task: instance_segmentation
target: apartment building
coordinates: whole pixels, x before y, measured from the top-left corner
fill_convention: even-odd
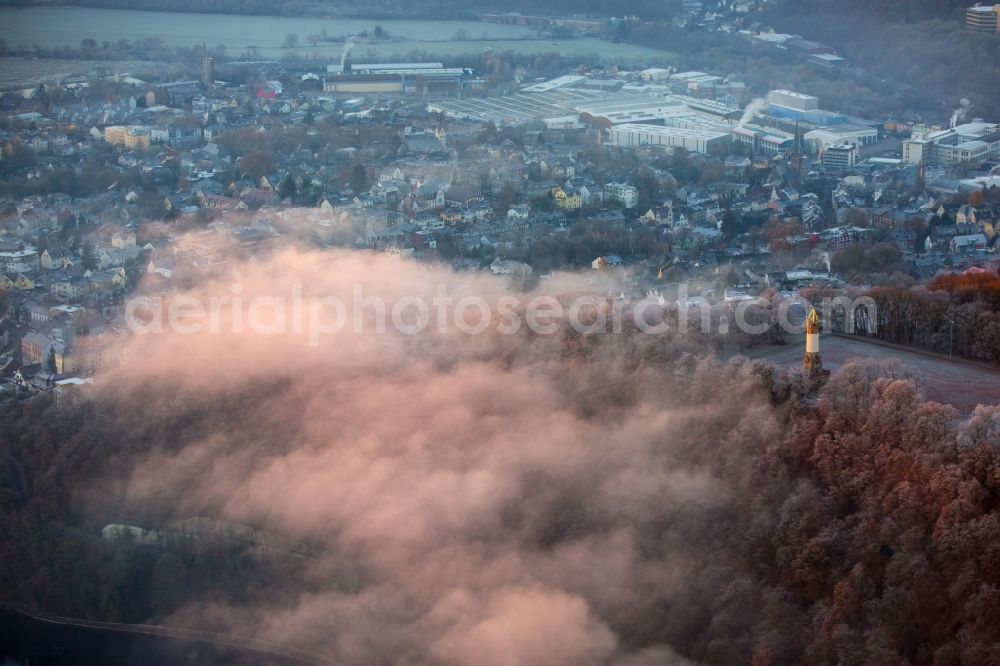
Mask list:
[[[625,209],[635,208],[638,204],[638,189],[634,186],[624,183],[609,183],[604,186],[604,197],[605,201],[616,201],[621,203]]]
[[[972,29],[983,32],[997,33],[1000,32],[1000,4],[992,5],[987,5],[977,4],[976,6],[968,8],[966,14],[966,26]]]
[[[130,150],[143,149],[149,149],[151,142],[151,136],[150,131],[146,128],[138,126],[106,126],[104,132],[104,141],[110,144],[124,146]]]

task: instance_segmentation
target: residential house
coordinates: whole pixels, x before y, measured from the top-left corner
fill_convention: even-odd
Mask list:
[[[891,232],[890,237],[894,245],[902,252],[913,252],[916,248],[917,234],[914,230],[901,229]]]
[[[530,206],[526,204],[511,206],[507,212],[507,219],[514,221],[523,221],[528,219],[530,215]]]
[[[93,383],[93,379],[83,379],[79,377],[71,377],[54,381],[53,390],[53,395],[57,405],[64,405],[74,400],[80,393],[83,387]]]
[[[23,335],[21,341],[21,355],[22,363],[26,365],[31,364],[42,364],[48,359],[49,351],[53,341],[47,336],[37,332],[32,331]]]
[[[467,206],[481,199],[478,193],[468,186],[454,184],[444,193],[446,205]]]
[[[495,275],[511,275],[522,278],[527,278],[531,276],[533,272],[531,266],[517,261],[496,257],[490,265],[491,272]]]
[[[952,238],[950,244],[950,248],[952,252],[966,252],[974,250],[985,250],[987,246],[987,239],[985,234],[956,235]]]
[[[76,366],[75,357],[71,345],[56,340],[52,342],[52,350],[51,355],[54,361],[54,371],[58,374],[68,374],[76,371]]]
[[[643,223],[649,225],[658,225],[662,224],[662,218],[660,212],[650,209],[638,219]]]
[[[893,214],[895,209],[890,206],[880,206],[870,209],[869,213],[873,225],[877,227],[888,228],[893,228],[895,218]]]
[[[81,298],[89,292],[89,285],[84,277],[64,272],[49,281],[49,292],[55,298],[61,301],[71,302]]]
[[[0,272],[9,273],[28,273],[40,270],[40,260],[38,252],[32,248],[26,247],[19,250],[0,251]]]
[[[88,311],[86,308],[75,305],[62,304],[49,307],[52,319],[63,318],[65,322],[71,320],[74,322],[83,318]]]
[[[83,374],[92,374],[102,368],[107,367],[119,360],[121,349],[120,341],[110,334],[105,334],[85,336],[77,338],[73,344],[75,372]]]
[[[15,289],[19,291],[29,291],[34,289],[35,285],[34,281],[22,273],[11,273],[0,276],[0,290],[9,291]]]
[[[975,207],[968,205],[964,205],[959,207],[955,214],[955,220],[956,224],[967,224],[977,225],[977,216],[978,212]]]
[[[88,290],[91,292],[108,292],[113,293],[119,291],[124,290],[127,280],[124,268],[115,268],[90,273],[87,277],[88,283]]]
[[[592,261],[592,268],[596,270],[604,270],[610,268],[620,268],[624,265],[620,256],[615,254],[611,254],[609,255],[601,256]]]
[[[183,208],[190,204],[190,196],[186,193],[174,193],[166,196],[163,201],[164,207],[167,212],[175,212],[179,214]]]
[[[40,256],[40,267],[45,270],[61,270],[66,268],[74,263],[69,255],[53,249],[45,249]]]
[[[748,157],[737,155],[729,155],[726,159],[724,164],[726,171],[732,174],[740,174],[752,165],[752,161]]]
[[[197,197],[200,206],[204,209],[222,211],[232,211],[236,209],[240,203],[238,199],[217,194],[207,193],[199,190]]]
[[[273,192],[278,190],[283,179],[281,175],[276,173],[262,175],[258,183],[259,188],[268,191]]]
[[[33,327],[38,328],[48,323],[52,317],[49,307],[38,303],[28,303],[24,309],[24,315]]]
[[[110,237],[111,246],[116,249],[128,249],[136,246],[136,235],[134,231],[123,229],[115,231]]]
[[[562,210],[570,211],[582,208],[582,201],[578,192],[568,192],[559,186],[553,193],[555,205]]]
[[[172,257],[163,253],[159,253],[149,259],[146,269],[147,274],[154,275],[159,275],[167,279],[171,278],[175,269],[174,261]]]
[[[273,203],[276,195],[273,191],[260,188],[247,188],[240,193],[240,199],[242,204],[249,209],[254,210],[261,208],[263,206]]]

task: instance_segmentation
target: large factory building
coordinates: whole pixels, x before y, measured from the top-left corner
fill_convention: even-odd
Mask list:
[[[732,135],[735,141],[756,154],[775,155],[794,149],[795,139],[793,135],[776,128],[765,127],[749,124],[740,124],[732,130]]]
[[[682,148],[692,152],[705,153],[723,152],[728,150],[731,140],[731,134],[727,131],[678,127],[670,127],[641,124],[623,124],[608,128],[609,144],[624,147],[655,146]]]
[[[460,68],[444,68],[443,63],[382,63],[378,64],[347,64],[342,72],[340,65],[328,65],[328,75],[324,81],[324,92],[356,94],[363,93],[390,93],[423,95],[432,94],[450,95],[459,93],[464,79],[469,72]]]
[[[990,160],[1000,158],[1000,124],[976,122],[957,126],[946,130],[932,131],[915,129],[911,138],[903,143],[903,162],[914,164],[926,163],[933,165],[947,166],[964,163],[977,164]]]

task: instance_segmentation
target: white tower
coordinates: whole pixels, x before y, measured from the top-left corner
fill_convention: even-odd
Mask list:
[[[820,320],[817,312],[814,307],[810,312],[806,320],[806,351],[803,360],[803,366],[810,376],[815,377],[819,377],[828,373],[823,369],[822,360],[819,351],[820,325]]]

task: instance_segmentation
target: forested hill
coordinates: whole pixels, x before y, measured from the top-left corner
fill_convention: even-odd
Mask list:
[[[994,118],[1000,114],[1000,36],[972,31],[964,26],[965,0],[915,0],[904,2],[897,0],[787,0],[772,5],[758,16],[762,23],[780,32],[794,33],[832,45],[852,63],[886,80],[889,85],[896,84],[921,91],[929,97],[940,99],[944,108],[955,108],[962,97],[972,100],[971,116]]]
[[[779,0],[770,4],[783,14],[799,14],[803,16],[821,14],[834,14],[838,16],[859,15],[869,20],[892,22],[915,22],[927,20],[963,17],[967,7],[974,4],[974,0]]]
[[[902,24],[909,25],[927,22],[950,22],[957,28],[963,26],[966,9],[974,0],[915,0],[904,2],[892,0],[779,0],[764,6],[758,15],[764,24],[775,26],[797,26],[804,30],[816,30],[833,38],[856,34],[859,27],[878,28]]]

